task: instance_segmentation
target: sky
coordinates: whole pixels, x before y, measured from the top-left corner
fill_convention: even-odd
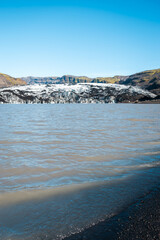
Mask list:
[[[145,70],[160,68],[160,0],[63,0],[0,0],[0,72],[16,77],[35,76],[61,76],[67,74],[93,77],[121,75],[128,75]]]

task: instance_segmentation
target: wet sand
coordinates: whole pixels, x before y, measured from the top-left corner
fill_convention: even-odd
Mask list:
[[[80,233],[71,236],[64,239],[67,240],[136,240],[134,239],[143,240],[160,240],[160,185],[154,189],[146,194],[137,199],[128,207],[118,214],[102,222],[98,223],[98,224],[87,229]]]

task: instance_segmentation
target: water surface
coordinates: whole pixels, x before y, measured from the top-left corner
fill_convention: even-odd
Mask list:
[[[70,104],[48,105],[25,105],[0,105],[0,224],[0,239],[61,239],[65,236],[83,229],[115,214],[137,197],[143,194],[159,183],[160,135],[160,105],[104,104]]]

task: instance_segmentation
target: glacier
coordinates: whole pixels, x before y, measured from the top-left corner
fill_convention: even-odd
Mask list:
[[[49,104],[49,103],[53,104],[60,103],[118,103],[133,102],[138,101],[144,98],[151,99],[156,97],[156,95],[148,91],[142,89],[138,87],[129,86],[117,84],[93,83],[80,83],[75,85],[63,84],[40,84],[20,86],[16,86],[5,88],[0,89],[0,103],[10,103],[23,104],[21,103],[30,104],[36,104],[40,103],[45,104],[43,103]]]

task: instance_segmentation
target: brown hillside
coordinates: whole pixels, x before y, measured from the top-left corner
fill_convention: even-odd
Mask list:
[[[145,89],[150,91],[158,95],[160,94],[160,69],[156,69],[154,70],[150,70],[137,73],[129,76],[126,80],[118,82],[121,84],[136,86],[138,86]]]
[[[23,80],[19,78],[14,78],[8,75],[0,73],[0,88],[11,87],[11,86],[20,85],[26,85],[26,82]]]

